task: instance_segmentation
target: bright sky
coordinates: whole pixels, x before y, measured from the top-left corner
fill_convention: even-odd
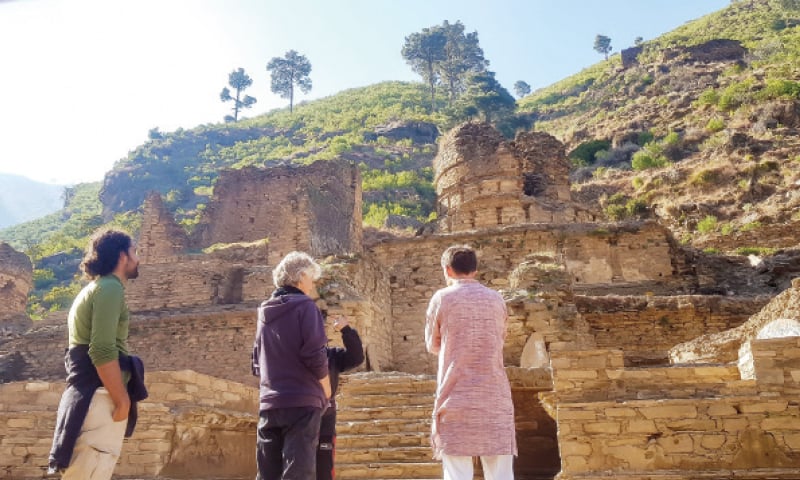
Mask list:
[[[313,90],[298,100],[324,97],[345,89],[390,80],[418,80],[399,54],[406,35],[442,22],[462,20],[468,32],[476,30],[492,71],[511,92],[514,81],[525,80],[535,89],[548,85],[602,59],[592,48],[596,33],[610,36],[615,52],[632,45],[638,35],[648,40],[689,21],[727,6],[727,0],[341,0],[0,0],[0,173],[14,173],[44,182],[65,183],[100,180],[116,161],[146,140],[148,130],[154,127],[167,131],[221,121],[231,107],[218,99],[231,71],[242,66],[254,81],[246,93],[257,98],[257,104],[243,115],[251,117],[288,103],[269,91],[270,80],[265,68],[269,59],[293,49],[307,56],[312,65]]]

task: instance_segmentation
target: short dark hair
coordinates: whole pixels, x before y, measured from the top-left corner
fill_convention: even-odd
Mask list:
[[[441,263],[443,267],[451,267],[456,274],[469,274],[476,271],[478,265],[476,252],[473,248],[467,245],[455,245],[446,249],[441,258]]]
[[[127,233],[117,230],[101,230],[92,235],[83,260],[81,266],[86,276],[92,279],[112,273],[116,268],[119,261],[120,253],[124,252],[127,254],[132,244],[131,238]]]

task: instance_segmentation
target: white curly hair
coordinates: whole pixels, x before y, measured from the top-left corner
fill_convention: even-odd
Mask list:
[[[286,255],[275,268],[272,273],[274,285],[278,288],[285,286],[298,286],[304,272],[309,275],[316,281],[320,278],[322,271],[320,265],[315,262],[311,256],[303,252],[293,251]]]

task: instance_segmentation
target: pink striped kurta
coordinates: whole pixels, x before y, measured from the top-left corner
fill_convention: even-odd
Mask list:
[[[506,334],[507,314],[505,302],[499,293],[471,279],[457,279],[449,286],[436,292],[432,297],[427,311],[425,333],[426,346],[429,353],[438,354],[437,393],[433,412],[432,443],[435,458],[441,458],[441,453],[457,456],[480,456],[516,454],[514,412],[510,387],[503,364],[503,345]]]

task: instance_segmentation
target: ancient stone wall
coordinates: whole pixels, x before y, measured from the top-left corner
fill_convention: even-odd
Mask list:
[[[440,264],[441,253],[451,244],[466,243],[476,248],[479,254],[479,279],[492,288],[507,289],[511,288],[510,277],[520,264],[538,256],[548,257],[564,267],[576,292],[601,294],[620,289],[641,295],[649,291],[663,294],[678,292],[686,288],[684,280],[673,273],[673,258],[666,232],[650,223],[635,227],[603,229],[600,235],[592,235],[598,226],[588,225],[510,227],[489,232],[442,235],[386,242],[373,247],[372,254],[376,263],[383,266],[392,288],[393,347],[394,369],[416,373],[434,373],[436,368],[435,357],[425,352],[423,333],[427,303],[434,292],[445,285]],[[546,342],[563,348],[580,343],[574,323],[580,321],[573,306],[564,301],[549,302],[522,302],[511,313],[505,352],[507,365],[518,365],[522,350],[531,334],[538,329],[544,329],[551,335]],[[636,261],[646,255],[649,262]]]
[[[539,132],[520,133],[514,142],[506,142],[497,130],[486,124],[467,123],[453,130],[442,138],[439,152],[433,162],[435,173],[434,183],[438,198],[439,227],[442,231],[452,232],[508,225],[532,223],[558,223],[595,220],[593,214],[571,202],[568,177],[569,163],[564,152],[564,146],[552,136]]]
[[[184,230],[176,224],[173,216],[166,208],[163,203],[160,194],[153,192],[146,197],[143,207],[142,226],[137,243],[137,252],[142,264],[162,263],[175,258],[187,248],[188,239]]]
[[[328,319],[326,325],[331,346],[342,346],[341,336],[332,329],[333,317],[343,315],[350,325],[358,330],[364,346],[366,359],[360,370],[383,371],[393,369],[393,328],[390,284],[385,269],[368,258],[358,257],[339,257],[323,264],[323,276],[317,283],[317,289],[321,298],[316,302]]]
[[[126,440],[115,474],[122,477],[219,478],[243,478],[255,471],[254,447],[258,405],[257,389],[236,383],[187,371],[173,372],[149,372],[145,379],[150,397],[139,404],[139,419],[133,436]],[[64,386],[63,382],[51,383],[37,381],[0,384],[0,466],[0,479],[42,478],[46,470],[58,404]]]
[[[138,278],[129,282],[126,287],[126,296],[129,307],[132,311],[155,310],[169,308],[181,308],[260,301],[266,298],[273,289],[271,269],[267,264],[269,246],[265,240],[246,244],[231,244],[207,253],[186,254],[148,257],[160,263],[140,263]]]
[[[620,349],[624,350],[626,365],[668,363],[668,351],[677,344],[688,341],[705,334],[725,331],[743,324],[752,315],[756,314],[769,301],[769,297],[687,296],[576,296],[575,301],[578,311],[589,326],[589,332],[595,340],[597,348]]]
[[[130,352],[143,358],[147,370],[178,370],[191,369],[203,374],[247,384],[256,384],[250,370],[250,356],[255,332],[256,304],[246,305],[224,306],[134,314],[131,319],[129,343]],[[65,376],[63,360],[67,341],[66,311],[63,316],[48,325],[38,325],[22,338],[16,339],[3,346],[16,352],[23,359],[14,378],[2,379],[2,381],[37,380],[63,380]]]
[[[584,479],[610,475],[625,479],[746,478],[789,478],[800,466],[800,411],[796,402],[790,401],[798,392],[797,378],[790,375],[800,367],[797,355],[784,354],[780,361],[757,364],[756,380],[740,380],[736,366],[698,366],[647,368],[623,368],[622,351],[595,350],[583,352],[558,352],[553,354],[554,402],[557,406],[558,436],[562,461],[560,479]],[[765,359],[782,352],[797,352],[798,338],[754,341],[755,357]]]
[[[275,265],[286,254],[293,250],[305,251],[315,256],[361,251],[361,179],[357,166],[342,161],[319,161],[310,166],[280,166],[267,169],[249,168],[222,172],[214,187],[214,195],[198,227],[194,247],[207,247],[217,243],[247,242],[268,239],[270,244],[269,263]]]

